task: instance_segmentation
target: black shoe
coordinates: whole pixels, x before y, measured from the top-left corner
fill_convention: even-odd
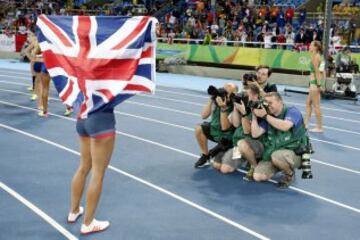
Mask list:
[[[201,156],[195,164],[194,166],[195,168],[204,167],[204,165],[205,165],[209,162],[210,156],[208,155],[202,154]]]
[[[289,187],[294,180],[295,178],[295,174],[293,170],[291,174],[285,174],[284,178],[280,181],[278,183],[278,187],[284,189]]]

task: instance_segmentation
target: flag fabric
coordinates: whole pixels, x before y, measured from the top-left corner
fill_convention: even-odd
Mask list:
[[[79,118],[85,118],[90,114],[113,107],[137,93],[155,93],[155,83],[156,19],[151,17],[143,16],[132,17],[86,16],[50,16],[40,15],[37,21],[37,36],[45,64],[62,101],[67,105],[72,106],[77,109]]]

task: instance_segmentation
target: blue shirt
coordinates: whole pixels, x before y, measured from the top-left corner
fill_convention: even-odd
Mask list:
[[[291,121],[293,124],[293,128],[297,128],[300,127],[303,122],[303,118],[301,113],[297,108],[293,107],[288,107],[288,109],[284,119],[285,120]],[[259,126],[265,130],[266,132],[268,128],[268,123],[267,121],[263,119],[259,119],[258,122]]]

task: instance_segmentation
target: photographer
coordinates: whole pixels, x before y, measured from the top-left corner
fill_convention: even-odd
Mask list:
[[[254,117],[251,127],[251,132],[253,137],[258,137],[262,135],[266,132],[264,144],[265,148],[262,154],[262,159],[254,170],[254,174],[253,176],[255,181],[264,181],[269,179],[279,170],[284,173],[284,178],[279,183],[279,187],[288,187],[294,179],[294,170],[301,165],[301,156],[296,155],[294,151],[303,147],[308,141],[303,119],[301,112],[296,107],[288,107],[284,104],[280,94],[273,92],[265,94],[265,100],[268,105],[267,110],[263,108],[253,110]],[[258,125],[256,119],[259,118],[266,120],[267,124],[265,128]]]
[[[205,165],[209,160],[210,156],[208,148],[208,139],[219,144],[230,145],[233,133],[233,129],[231,125],[227,120],[229,114],[232,110],[232,105],[230,101],[230,96],[236,92],[237,92],[237,86],[232,83],[226,83],[223,88],[216,89],[215,87],[211,86],[208,89],[208,94],[210,95],[210,99],[204,107],[201,115],[203,119],[207,119],[211,114],[211,118],[210,122],[204,122],[200,125],[196,125],[195,130],[195,134],[197,141],[202,153],[201,157],[198,160],[195,164],[195,168],[201,167]],[[224,146],[225,149],[228,146]]]
[[[259,100],[260,93],[260,89],[254,84],[249,83],[247,86],[246,91],[237,94],[233,96],[234,108],[228,119],[229,122],[236,128],[234,132],[232,140],[233,144],[233,148],[230,149],[224,153],[221,153],[214,157],[213,167],[221,172],[225,174],[234,172],[245,161],[241,157],[239,149],[239,144],[241,140],[247,138],[251,138],[250,132],[251,130],[250,120],[251,116],[251,109],[249,109],[248,105]]]
[[[253,113],[260,108],[266,108],[264,100],[260,97],[261,91],[257,84],[249,84],[249,97],[248,110],[249,114],[246,123],[243,119],[243,124],[250,124],[250,137],[245,138],[238,141],[237,145],[241,155],[250,165],[250,169],[244,178],[244,180],[249,181],[254,181],[252,180],[261,181],[266,178],[267,178],[269,166],[269,164],[271,168],[271,164],[264,162],[260,161],[265,147],[267,123],[265,119],[259,118]],[[255,129],[256,134],[252,133]],[[254,176],[254,171],[256,173]]]
[[[359,66],[356,62],[356,60],[353,60],[351,57],[351,49],[348,47],[344,47],[342,51],[337,55],[336,62],[336,71],[340,73],[358,73],[359,71]]]
[[[349,47],[344,47],[342,51],[340,52],[339,53],[336,58],[336,66],[337,72],[342,72],[350,67],[351,63],[351,51]]]
[[[272,73],[272,71],[270,67],[266,65],[261,65],[256,68],[257,82],[260,88],[261,92],[261,96],[263,96],[264,93],[273,92],[277,92],[277,86],[274,84],[269,83],[269,79]]]

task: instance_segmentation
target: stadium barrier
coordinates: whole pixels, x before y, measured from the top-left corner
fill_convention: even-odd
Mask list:
[[[258,42],[243,42],[227,41],[226,44],[236,45],[235,46],[213,45],[202,45],[202,40],[186,39],[174,39],[170,41],[162,42],[165,39],[161,38],[157,46],[157,59],[162,60],[166,58],[182,58],[189,62],[202,63],[219,66],[248,67],[253,67],[262,64],[268,65],[275,69],[280,69],[300,71],[300,72],[309,71],[310,63],[310,53],[307,51],[303,51],[285,50],[280,48],[291,46],[295,49],[295,48],[299,47],[293,44],[283,44],[271,43],[269,48],[260,48],[265,44]],[[352,53],[352,58],[356,60],[359,65],[360,63],[360,53]],[[351,48],[360,49],[359,47],[351,46]],[[216,40],[211,42],[216,44]],[[180,42],[178,43],[171,43],[173,42]]]

